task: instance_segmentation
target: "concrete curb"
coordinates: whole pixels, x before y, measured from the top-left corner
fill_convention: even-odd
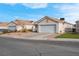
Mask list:
[[[45,38],[24,38],[20,37],[22,38],[17,38],[13,37],[13,38],[12,37],[8,37],[0,36],[2,38],[10,38],[19,40],[32,40],[45,41],[68,41],[75,42],[79,42],[79,39],[75,39],[63,38],[55,38],[51,39]]]
[[[57,38],[54,40],[63,41],[78,41],[79,43],[79,39],[75,39],[67,38]]]

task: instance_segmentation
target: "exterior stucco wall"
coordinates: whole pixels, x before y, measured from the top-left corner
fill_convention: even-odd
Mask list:
[[[72,24],[64,23],[59,23],[59,33],[63,33],[67,32],[72,31],[73,25]]]
[[[17,26],[17,31],[19,31],[23,29],[24,26],[24,28],[28,30],[32,30],[33,26],[34,25],[25,25],[22,27],[23,26]]]
[[[73,28],[73,25],[66,23],[65,22],[65,27],[68,28]]]
[[[66,23],[65,23],[64,27],[65,25],[65,30],[63,31],[68,32],[72,32],[72,30],[74,27],[74,25]]]
[[[64,33],[65,31],[64,32],[65,27],[63,23],[57,23],[59,24],[58,27],[59,28],[58,33]]]
[[[22,30],[22,26],[16,26],[17,31],[18,31]]]
[[[32,30],[33,32],[37,31],[37,29],[36,25],[33,25]]]
[[[24,25],[24,28],[29,29],[31,29],[32,31],[33,25]]]

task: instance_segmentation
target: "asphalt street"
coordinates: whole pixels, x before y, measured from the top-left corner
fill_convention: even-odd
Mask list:
[[[22,39],[18,40],[20,39],[8,38],[4,38],[0,37],[0,56],[79,56],[79,42],[69,41],[55,41],[41,40],[27,40],[29,39],[25,40],[20,40]]]

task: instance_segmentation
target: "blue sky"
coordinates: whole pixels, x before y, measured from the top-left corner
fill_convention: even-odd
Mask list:
[[[73,23],[75,23],[75,21],[79,19],[79,4],[77,3],[0,3],[0,22],[7,22],[5,21],[9,22],[14,20],[17,19],[31,20],[36,21],[43,17],[44,16],[48,16],[56,18],[61,18],[62,17],[63,18],[64,17],[66,21]]]

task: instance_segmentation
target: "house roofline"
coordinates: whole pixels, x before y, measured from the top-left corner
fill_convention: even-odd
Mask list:
[[[67,23],[73,25],[74,25],[74,24],[64,21],[65,22],[61,22],[60,19],[54,18],[52,18],[48,16],[45,16],[43,17],[39,20],[33,23],[37,24],[41,22],[44,18],[47,18],[52,20],[58,23]]]

